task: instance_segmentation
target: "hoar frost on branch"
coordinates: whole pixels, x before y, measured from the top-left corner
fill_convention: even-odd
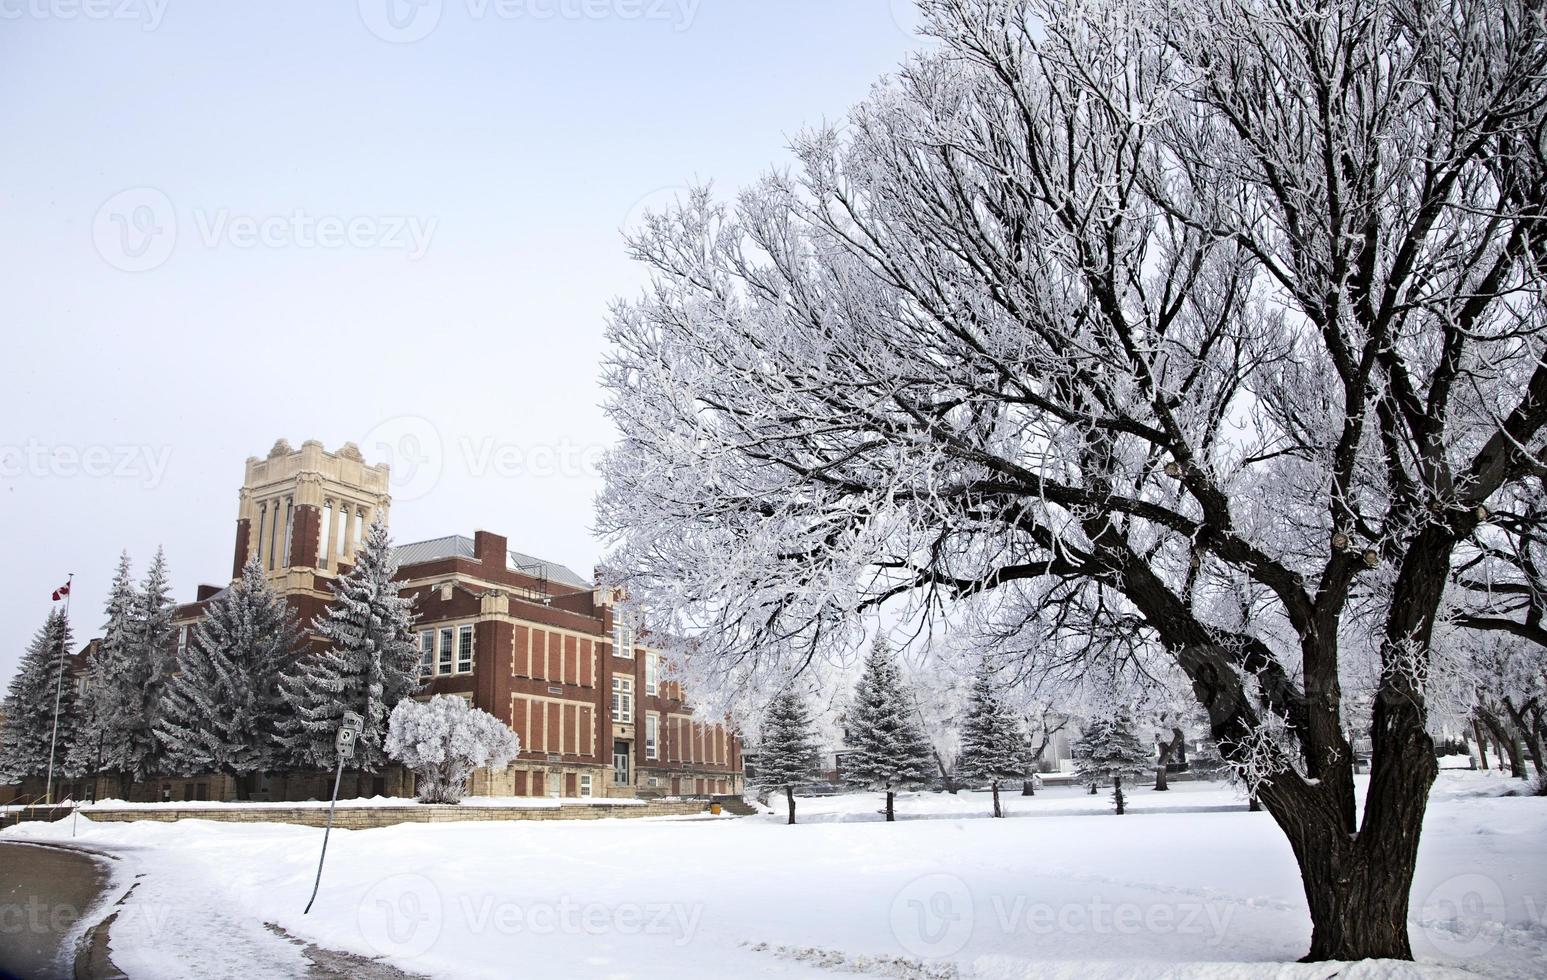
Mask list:
[[[458,804],[465,793],[472,772],[481,767],[502,768],[519,753],[519,737],[495,716],[471,706],[467,699],[457,696],[436,695],[426,702],[409,699],[401,700],[392,711],[383,748],[387,756],[415,773],[417,798],[424,803]]]
[[[933,0],[922,7],[940,49],[914,58],[837,126],[801,136],[794,171],[770,175],[727,206],[700,189],[630,242],[655,277],[645,296],[614,308],[605,385],[623,441],[607,461],[599,524],[620,542],[610,565],[630,596],[694,652],[705,697],[786,681],[804,663],[856,640],[859,613],[898,601],[921,613],[969,604],[1005,659],[1035,646],[1022,636],[1055,626],[1113,651],[1160,648],[1186,675],[1221,746],[1246,744],[1276,714],[1292,738],[1258,792],[1299,858],[1314,927],[1310,958],[1410,957],[1406,907],[1427,789],[1435,774],[1424,696],[1404,670],[1379,670],[1370,721],[1374,765],[1359,819],[1339,688],[1346,654],[1384,658],[1427,647],[1458,554],[1506,493],[1546,465],[1547,365],[1543,363],[1544,29],[1539,3],[1493,0],[1135,0],[1082,3]]]

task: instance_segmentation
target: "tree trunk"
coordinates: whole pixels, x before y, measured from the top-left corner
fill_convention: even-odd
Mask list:
[[[958,791],[959,787],[952,777],[943,757],[938,749],[931,749],[932,753],[941,776],[942,788],[949,793],[955,795]]]
[[[1168,777],[1166,764],[1162,761],[1156,768],[1156,779],[1154,789],[1158,791],[1168,791]]]
[[[1089,784],[1088,795],[1097,795],[1098,789],[1097,783],[1093,782]]]
[[[1262,809],[1261,803],[1258,797],[1255,793],[1249,794],[1249,812],[1260,812]]]
[[[1537,775],[1537,793],[1547,796],[1547,765],[1544,765],[1544,754],[1543,745],[1532,715],[1533,705],[1529,702],[1523,707],[1517,708],[1511,700],[1507,698],[1503,701],[1505,709],[1518,732]]]
[[[796,804],[792,786],[786,785],[786,792],[788,807],[788,825],[794,825],[796,822]]]
[[[1486,744],[1486,739],[1480,722],[1475,717],[1472,723],[1474,738],[1481,769],[1489,770],[1489,763]]]
[[[1422,710],[1404,690],[1395,690],[1377,699],[1371,725],[1372,741],[1371,774],[1362,818],[1356,823],[1326,782],[1308,783],[1295,771],[1284,772],[1260,786],[1257,794],[1285,834],[1297,860],[1313,925],[1311,948],[1304,960],[1413,959],[1408,930],[1410,892],[1428,794],[1437,772],[1433,743],[1422,724]]]
[[[1023,781],[1022,792],[1022,796],[1035,796],[1034,783],[1034,779],[1028,778]]]
[[[1116,805],[1116,815],[1125,815],[1125,799],[1122,790],[1121,774],[1114,774],[1114,798]]]
[[[1512,777],[1523,779],[1528,778],[1519,740],[1509,731],[1501,720],[1489,710],[1479,709],[1478,715],[1494,737],[1497,749],[1501,759],[1507,755]]]
[[[991,787],[993,803],[993,817],[998,818],[1003,816],[1001,809],[999,791],[999,782],[996,780],[991,782]]]
[[[886,793],[886,801],[885,818],[887,822],[893,822],[895,818],[894,803],[895,792],[889,789]]]

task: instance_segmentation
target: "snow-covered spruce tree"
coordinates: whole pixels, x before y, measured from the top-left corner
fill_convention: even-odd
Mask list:
[[[468,700],[459,696],[436,695],[424,703],[408,697],[398,702],[391,713],[384,749],[386,756],[415,773],[417,799],[424,803],[458,804],[466,792],[470,774],[479,767],[502,768],[519,753],[519,739],[513,731],[493,715],[471,706]]]
[[[389,714],[400,701],[413,695],[421,685],[418,671],[419,653],[412,634],[414,617],[411,600],[399,596],[387,527],[379,514],[371,524],[352,569],[333,584],[335,599],[312,627],[328,643],[327,649],[307,655],[281,682],[282,695],[291,715],[284,738],[289,763],[299,768],[333,768],[336,761],[334,742],[344,711],[354,711],[364,719],[364,728],[357,740],[351,768],[375,773],[384,764],[383,747]]]
[[[845,763],[844,779],[852,785],[886,792],[885,819],[890,822],[895,820],[895,792],[927,783],[934,770],[931,748],[920,726],[911,693],[902,680],[897,663],[885,639],[877,636],[867,657],[844,721],[850,750]]]
[[[128,554],[122,555],[107,603],[107,618],[102,639],[88,671],[88,689],[68,763],[71,771],[117,774],[120,794],[127,796],[130,781],[143,781],[161,772],[163,761],[161,745],[154,733],[161,709],[163,695],[174,666],[172,615],[175,610],[164,552],[159,549],[138,591],[132,586]]]
[[[1014,713],[1005,706],[999,687],[1001,681],[992,661],[986,658],[980,662],[974,676],[962,728],[962,749],[958,770],[965,778],[990,781],[994,817],[1003,817],[999,791],[1001,782],[1024,775],[1026,741]]]
[[[925,28],[941,45],[911,59],[841,122],[796,139],[797,162],[721,204],[704,188],[650,221],[629,246],[653,271],[653,287],[612,311],[606,407],[622,436],[606,463],[598,526],[618,542],[608,564],[631,598],[689,641],[713,684],[696,690],[706,703],[774,683],[851,643],[863,615],[884,603],[978,608],[988,649],[1015,660],[1030,648],[1014,632],[1049,608],[1067,609],[1087,635],[1135,634],[1179,665],[1231,763],[1244,766],[1299,863],[1313,927],[1308,959],[1410,958],[1409,894],[1434,762],[1426,721],[1429,643],[1457,554],[1510,489],[1541,469],[1547,423],[1547,308],[1539,301],[1547,253],[1543,18],[1522,0],[1338,0],[1312,5],[1240,0],[925,0]],[[1340,694],[1342,667],[1367,654],[1383,664],[1370,726],[1374,766],[1359,808]],[[1257,607],[1246,621],[1221,597],[1245,586]]]
[[[15,782],[27,777],[46,776],[52,760],[56,775],[63,770],[66,752],[73,739],[75,688],[66,675],[66,660],[72,651],[71,629],[61,610],[54,609],[26,649],[10,682],[0,712],[0,782]],[[58,719],[57,740],[55,734],[56,702]]]
[[[209,604],[165,694],[156,733],[164,747],[169,771],[185,774],[222,772],[236,779],[239,799],[250,798],[252,777],[284,767],[279,742],[289,712],[280,695],[279,679],[300,657],[305,642],[293,608],[270,585],[256,556],[245,564],[241,578]]]
[[[1125,814],[1126,800],[1123,791],[1123,776],[1135,779],[1149,770],[1152,764],[1151,755],[1135,733],[1133,721],[1126,711],[1118,711],[1108,716],[1095,718],[1082,728],[1081,736],[1073,751],[1078,775],[1093,793],[1101,781],[1111,778],[1113,787],[1113,800],[1117,815]]]
[[[122,693],[126,701],[122,720],[126,769],[135,780],[144,780],[164,770],[163,746],[154,733],[161,718],[165,693],[176,666],[172,620],[175,609],[164,552],[159,547],[139,591],[137,631],[128,649],[127,672],[120,678],[129,688]]]
[[[755,786],[765,790],[783,790],[788,808],[788,824],[796,824],[795,788],[811,781],[818,776],[819,751],[813,726],[804,698],[793,689],[786,689],[775,696],[766,709],[759,732]]]
[[[135,716],[136,693],[128,680],[140,626],[140,598],[133,584],[131,561],[126,551],[121,556],[106,600],[103,634],[88,662],[84,692],[78,701],[72,741],[66,758],[66,771],[73,776],[115,774],[118,782],[118,795],[127,797],[129,728]]]

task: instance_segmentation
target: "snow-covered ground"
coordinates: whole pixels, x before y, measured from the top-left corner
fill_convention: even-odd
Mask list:
[[[175,809],[180,810],[209,809],[327,809],[330,805],[328,800],[261,802],[193,801],[151,802],[132,802],[109,798],[90,803],[82,803],[79,811],[88,816],[94,809],[137,810]],[[645,805],[645,800],[625,798],[581,797],[554,798],[548,797],[466,797],[458,805],[468,807],[551,809],[571,805],[615,805],[628,806]],[[337,800],[337,808],[389,808],[435,806],[404,798],[370,797]],[[28,806],[0,805],[0,812],[32,809]],[[69,805],[69,800],[59,805]]]
[[[112,957],[133,977],[295,975],[304,965],[298,950],[265,927],[266,922],[322,946],[384,959],[407,971],[441,977],[893,976],[922,978],[1328,976],[1328,967],[1290,965],[1308,947],[1309,923],[1289,848],[1266,813],[1250,813],[1228,787],[1176,782],[1168,794],[1137,787],[1126,817],[1074,787],[1005,796],[1013,819],[989,820],[987,794],[907,794],[899,799],[900,822],[885,826],[876,794],[799,800],[803,824],[785,827],[781,817],[405,825],[333,835],[321,896],[309,917],[300,914],[310,892],[321,831],[296,826],[205,822],[93,824],[83,816],[77,842],[119,854],[123,885],[134,884],[112,933]],[[1488,773],[1445,772],[1431,802],[1414,893],[1413,936],[1423,969],[1367,963],[1341,976],[1447,975],[1454,966],[1493,978],[1547,975],[1547,799],[1499,796],[1512,782]],[[70,824],[13,827],[4,837],[68,838]]]

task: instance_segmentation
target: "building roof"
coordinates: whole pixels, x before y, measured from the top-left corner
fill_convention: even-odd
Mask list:
[[[452,535],[396,546],[393,550],[393,557],[401,566],[454,557],[475,558],[474,539],[463,535]],[[507,552],[507,566],[509,570],[533,577],[546,577],[549,581],[578,589],[590,590],[593,584],[566,566],[534,557],[522,552],[511,550]]]

